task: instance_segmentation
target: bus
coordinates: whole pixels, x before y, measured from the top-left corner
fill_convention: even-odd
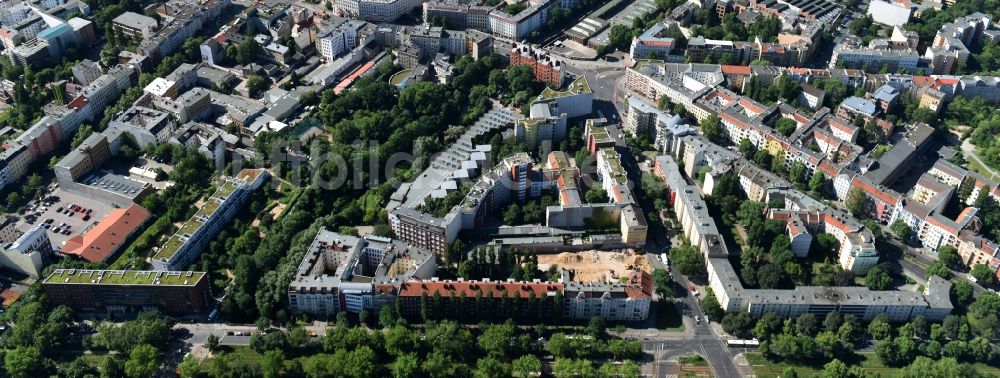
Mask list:
[[[727,344],[729,347],[746,348],[754,348],[759,347],[759,341],[756,339],[748,340],[736,339],[731,340],[727,340]]]

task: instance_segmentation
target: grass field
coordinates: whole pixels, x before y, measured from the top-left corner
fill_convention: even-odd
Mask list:
[[[674,332],[684,332],[684,325],[681,317],[677,310],[676,306],[671,302],[656,302],[656,328],[660,330]]]
[[[749,353],[745,355],[753,370],[756,376],[760,378],[777,377],[787,368],[793,368],[800,377],[820,377],[823,371],[823,366],[804,365],[795,363],[783,362],[773,362],[766,359],[759,353]],[[858,353],[858,359],[848,364],[849,366],[858,365],[862,366],[868,372],[877,374],[883,378],[899,377],[900,368],[887,367],[872,353]],[[980,372],[987,376],[1000,376],[1000,368],[986,365],[981,363],[972,365]]]
[[[678,364],[683,365],[707,366],[707,361],[703,360],[705,359],[699,355],[692,355],[688,356],[682,356],[678,358]]]
[[[997,181],[998,177],[995,175],[991,174],[989,170],[984,167],[980,164],[974,159],[966,159],[968,168],[981,174],[984,176]]]

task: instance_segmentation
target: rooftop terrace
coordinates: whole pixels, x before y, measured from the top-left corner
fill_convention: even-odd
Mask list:
[[[111,285],[147,285],[170,286],[193,286],[205,276],[205,272],[168,272],[146,271],[104,270],[69,269],[56,269],[49,277],[45,279],[44,283],[94,284]]]

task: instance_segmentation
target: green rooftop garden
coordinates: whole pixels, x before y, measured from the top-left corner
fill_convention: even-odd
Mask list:
[[[589,84],[585,76],[581,76],[577,79],[573,81],[565,91],[559,91],[548,88],[544,89],[540,96],[543,99],[547,99],[578,94],[583,93],[587,93],[591,91]]]
[[[611,138],[605,126],[599,126],[597,127],[591,127],[591,135],[597,140],[605,140]]]
[[[202,272],[191,272],[191,276],[186,272],[127,271],[70,269],[58,269],[46,279],[44,283],[74,283],[83,284],[96,283],[114,285],[153,285],[158,277],[159,285],[186,285],[194,285],[206,274]],[[98,283],[99,276],[101,277]]]
[[[180,228],[180,229],[165,242],[163,246],[153,257],[153,259],[166,260],[170,259],[183,245],[181,238],[189,235],[193,235],[198,229],[204,225],[203,219],[207,219],[219,209],[224,199],[229,197],[238,187],[236,183],[227,180],[210,196],[204,200],[203,206],[187,221]]]

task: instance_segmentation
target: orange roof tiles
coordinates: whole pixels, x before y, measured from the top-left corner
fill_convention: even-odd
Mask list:
[[[853,187],[856,187],[867,193],[870,196],[874,197],[882,202],[887,203],[891,205],[895,205],[897,203],[897,199],[887,194],[883,191],[861,180],[857,177],[854,177],[851,183]]]
[[[334,93],[339,95],[341,93],[347,88],[352,85],[355,80],[374,66],[374,61],[369,61],[351,74],[337,85],[334,89]]]
[[[752,72],[750,66],[728,65],[721,65],[721,69],[724,74],[729,74],[750,75]]]
[[[144,224],[151,214],[147,210],[136,204],[132,204],[128,208],[113,210],[96,225],[84,235],[70,238],[60,250],[61,253],[75,255],[92,262],[104,262],[111,255],[121,247],[125,240]]]

